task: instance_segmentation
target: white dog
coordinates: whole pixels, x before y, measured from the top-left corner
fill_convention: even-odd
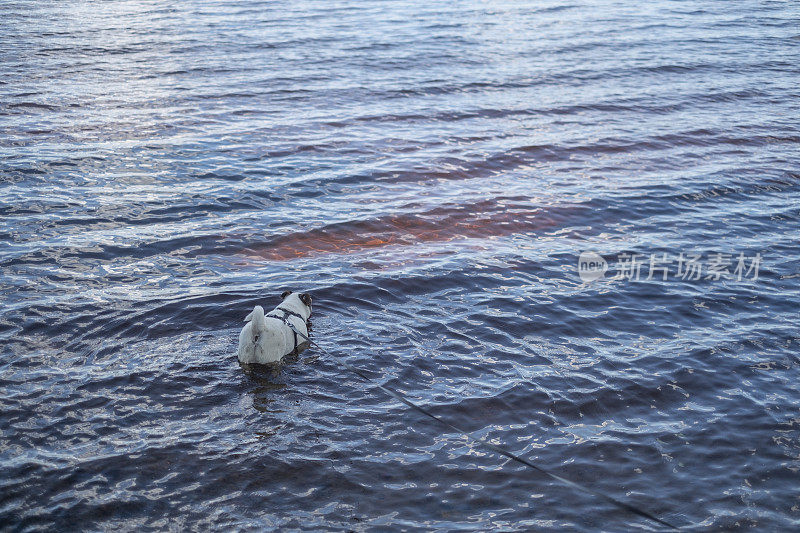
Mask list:
[[[284,356],[295,351],[299,345],[306,343],[305,339],[292,330],[289,323],[301,334],[307,336],[309,331],[312,297],[308,294],[296,294],[286,290],[281,296],[282,302],[276,308],[265,315],[263,308],[257,304],[253,310],[245,319],[247,323],[242,330],[239,337],[238,360],[243,363],[254,363],[265,364],[279,361]]]

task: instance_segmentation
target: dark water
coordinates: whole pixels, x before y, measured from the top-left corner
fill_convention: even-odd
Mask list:
[[[121,529],[542,530],[654,530],[653,524],[506,461],[426,419],[348,373],[336,361],[346,361],[444,417],[555,472],[637,505],[691,531],[792,530],[800,526],[799,287],[800,8],[793,2],[722,1],[449,3],[196,1],[171,4],[136,0],[108,2],[3,2],[0,6],[0,314],[1,358],[0,525],[9,530]],[[314,336],[330,355],[311,348],[278,370],[245,375],[234,358],[241,319],[256,302],[271,306],[286,287],[315,293]],[[760,259],[758,276],[682,279],[673,270],[667,279],[611,279],[621,254],[727,254]],[[585,284],[578,275],[578,255],[587,249],[601,253],[610,263],[606,278]]]

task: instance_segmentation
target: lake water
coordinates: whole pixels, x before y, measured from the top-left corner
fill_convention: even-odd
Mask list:
[[[133,0],[104,2],[4,2],[0,8],[0,428],[0,528],[11,530],[123,529],[472,530],[647,531],[658,525],[517,465],[408,408],[337,364],[343,360],[449,421],[574,481],[695,531],[794,530],[800,526],[800,389],[798,311],[800,307],[800,125],[800,8],[796,2],[722,1],[448,3],[200,0],[177,3]],[[274,369],[244,373],[234,355],[243,318],[257,302],[271,309],[285,288],[314,293],[314,347]],[[577,269],[581,252],[596,260]]]

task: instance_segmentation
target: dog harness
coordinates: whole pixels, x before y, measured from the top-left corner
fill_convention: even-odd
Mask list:
[[[300,314],[282,307],[277,307],[275,310],[270,312],[271,313],[275,311],[281,311],[284,313],[283,316],[278,316],[271,314],[265,314],[265,318],[267,317],[276,319],[280,320],[290,328],[293,333],[294,346],[292,350],[296,350],[298,345],[298,333],[296,329],[289,320],[288,316],[293,316],[297,317],[306,322],[306,319]]]

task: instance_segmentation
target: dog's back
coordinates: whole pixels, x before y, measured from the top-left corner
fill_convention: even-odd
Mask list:
[[[239,336],[238,359],[243,363],[258,363],[263,364],[277,362],[284,356],[291,353],[307,340],[312,299],[308,293],[299,294],[286,291],[281,295],[281,304],[265,315],[263,308],[257,304],[245,319],[246,323]]]
[[[239,337],[238,360],[244,363],[257,363],[264,364],[279,361],[285,354],[286,344],[285,325],[277,321],[270,327],[261,306],[256,305],[253,310],[245,319],[247,323],[242,330]]]

